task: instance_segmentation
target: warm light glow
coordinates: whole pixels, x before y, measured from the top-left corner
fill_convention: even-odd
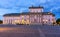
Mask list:
[[[48,21],[47,19],[46,21]]]
[[[0,32],[6,32],[14,29],[12,28],[7,28],[3,27],[5,28],[0,28]]]
[[[20,21],[19,20],[15,20],[14,22],[15,24],[18,23],[20,24]]]
[[[44,19],[43,21],[45,21]]]
[[[23,18],[21,23],[24,24],[25,24],[25,22]]]
[[[26,24],[29,24],[29,20],[27,20]]]
[[[60,25],[60,22],[59,23]]]
[[[53,24],[53,21],[52,22]]]
[[[42,20],[45,21],[49,21],[47,20]]]
[[[21,17],[24,18],[24,16]]]

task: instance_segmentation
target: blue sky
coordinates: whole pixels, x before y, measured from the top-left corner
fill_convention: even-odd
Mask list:
[[[38,6],[40,5],[44,7],[44,11],[49,11],[55,14],[56,16],[56,18],[60,18],[60,0],[56,1],[58,0],[0,0],[0,19],[2,19],[4,14],[9,13],[18,13],[26,11],[28,11],[28,7],[33,6],[31,5]]]

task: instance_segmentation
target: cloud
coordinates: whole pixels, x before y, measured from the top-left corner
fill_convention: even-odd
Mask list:
[[[21,13],[22,12],[27,12],[27,9],[29,8],[22,8],[18,11]]]
[[[0,11],[0,15],[3,15],[9,13],[17,13],[18,11],[14,9],[2,9],[1,7]]]
[[[51,10],[49,11],[53,12],[55,10],[60,9],[60,7],[59,6],[51,8]]]
[[[60,0],[56,1],[58,0],[0,0],[0,15],[2,15],[8,13],[14,13],[27,11],[29,10],[27,8],[33,5],[35,6],[39,6],[40,5],[45,7],[46,9],[44,10],[48,11],[46,10],[52,11],[52,12],[56,10],[56,8],[59,9],[60,7],[59,8],[60,4]]]
[[[44,3],[46,3],[46,0],[37,0],[37,2]]]
[[[16,4],[16,0],[0,0],[0,7],[5,8],[13,8]]]

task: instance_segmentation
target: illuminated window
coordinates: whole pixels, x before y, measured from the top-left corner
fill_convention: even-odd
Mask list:
[[[24,16],[21,17],[24,18]]]
[[[43,21],[45,21],[44,19]]]
[[[19,20],[15,20],[14,23],[20,23],[20,21]]]
[[[47,19],[46,21],[48,21]]]

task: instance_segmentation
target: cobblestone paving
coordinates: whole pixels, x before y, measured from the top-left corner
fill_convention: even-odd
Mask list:
[[[45,26],[35,25],[27,26],[19,25],[21,26],[17,25],[19,26],[15,25],[4,25],[6,26],[1,25],[0,28],[0,37],[60,37],[60,26]]]
[[[0,37],[39,37],[39,33],[38,30],[27,29],[23,28],[0,28]],[[3,29],[5,30],[2,30]]]

